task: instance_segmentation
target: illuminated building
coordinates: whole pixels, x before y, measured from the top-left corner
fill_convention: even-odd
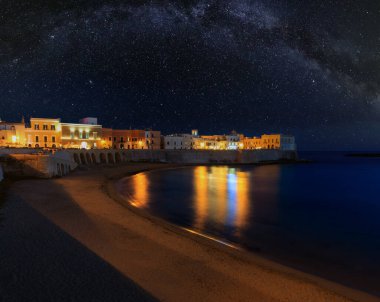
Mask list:
[[[270,149],[291,150],[296,150],[295,137],[290,135],[276,134],[271,134],[269,135],[265,134],[260,137],[246,138],[244,140],[244,149]]]
[[[146,138],[146,130],[123,130],[104,128],[102,138],[103,147],[107,148],[118,149],[148,149],[148,140]],[[148,134],[154,136],[149,138],[149,143],[153,142],[153,144],[149,146],[157,145],[159,150],[160,142],[160,131],[152,131]]]
[[[111,128],[102,128],[101,149],[109,149],[113,148],[113,129]]]
[[[61,133],[60,118],[30,118],[30,128],[25,128],[26,141],[26,145],[31,148],[59,148],[62,146],[61,137]]]
[[[5,122],[0,120],[0,147],[25,147],[26,143],[25,128],[25,124],[23,121],[19,123],[11,123]]]
[[[244,149],[244,142],[243,144],[244,136],[241,134],[237,134],[234,130],[231,134],[225,135],[202,135],[197,137],[193,137],[193,148],[201,150],[233,150]]]
[[[77,124],[73,123],[61,123],[62,139],[62,147],[65,148],[88,149],[92,149],[101,148],[102,130],[102,126],[94,123],[97,123],[97,119],[91,118],[93,123],[89,124],[81,123]],[[86,119],[81,120],[86,122]]]

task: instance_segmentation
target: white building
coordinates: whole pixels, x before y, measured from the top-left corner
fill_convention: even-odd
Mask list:
[[[164,149],[170,150],[187,149],[192,149],[192,138],[193,136],[189,134],[174,134],[170,135],[164,136]]]

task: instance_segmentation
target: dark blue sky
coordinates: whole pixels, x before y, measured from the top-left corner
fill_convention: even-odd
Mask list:
[[[224,133],[234,129],[249,135],[273,132],[294,133],[301,149],[380,149],[380,30],[380,1],[249,1],[245,0],[217,1],[0,1],[0,118],[7,120],[19,120],[21,115],[59,117],[66,121],[75,121],[84,116],[98,116],[103,126],[122,127],[154,127],[166,133],[186,131],[196,127],[203,133]]]

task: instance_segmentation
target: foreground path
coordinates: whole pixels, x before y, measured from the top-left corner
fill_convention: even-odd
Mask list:
[[[8,201],[0,220],[0,297],[5,301],[19,300],[84,301],[147,301],[157,299],[165,301],[371,301],[379,301],[374,297],[286,268],[245,252],[232,249],[200,237],[179,230],[154,218],[137,214],[135,209],[130,209],[115,201],[114,180],[124,175],[145,169],[163,167],[158,164],[132,164],[117,168],[98,168],[86,171],[78,171],[66,178],[50,180],[30,180],[16,183],[9,192]]]

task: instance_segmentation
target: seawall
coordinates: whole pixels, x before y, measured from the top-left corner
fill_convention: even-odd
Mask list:
[[[58,151],[54,153],[37,153],[33,150],[27,154],[27,149],[23,150],[7,149],[5,154],[0,150],[0,164],[3,165],[3,170],[5,175],[18,177],[29,176],[43,178],[48,178],[64,176],[79,166],[93,165],[98,164],[107,164],[116,165],[123,162],[154,162],[184,164],[252,164],[264,162],[273,162],[285,160],[297,160],[297,151],[271,150],[243,150],[219,151],[197,150],[114,150],[110,149],[88,150],[81,150],[75,149]]]

